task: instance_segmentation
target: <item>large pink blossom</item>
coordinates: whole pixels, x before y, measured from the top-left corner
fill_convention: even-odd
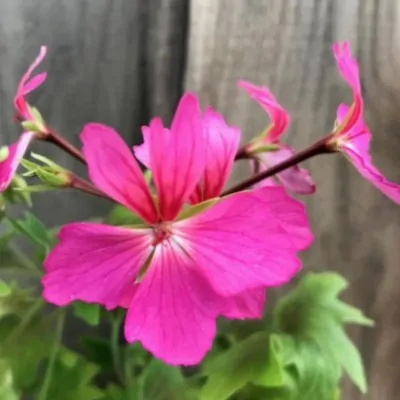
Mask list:
[[[246,81],[239,81],[238,86],[244,89],[250,97],[258,103],[267,113],[271,119],[272,123],[265,133],[255,140],[250,146],[250,150],[257,151],[256,155],[258,159],[257,172],[262,172],[294,155],[294,150],[280,141],[281,136],[288,127],[290,120],[289,114],[277,101],[273,95],[267,88],[258,86]],[[269,186],[275,186],[281,184],[291,191],[298,194],[313,194],[315,191],[315,185],[309,172],[305,169],[296,165],[277,174],[273,177],[263,180],[256,187]],[[256,150],[261,147],[266,145],[274,145],[270,150],[262,152]]]
[[[356,60],[352,56],[350,51],[349,44],[346,42],[342,44],[335,43],[333,47],[334,54],[340,73],[352,89],[353,95],[353,102],[350,107],[344,104],[340,105],[337,111],[336,129],[331,141],[331,145],[344,154],[356,168],[359,173],[388,197],[398,204],[400,204],[400,186],[387,180],[383,175],[373,164],[369,153],[369,149],[372,136],[363,120],[363,105],[358,65]]]
[[[103,304],[108,310],[120,306],[127,308],[124,331],[128,342],[138,341],[156,356],[168,363],[189,365],[198,363],[211,346],[215,333],[217,316],[222,315],[240,319],[244,315],[258,317],[264,300],[264,288],[284,284],[300,269],[300,262],[296,255],[298,250],[309,245],[312,239],[303,205],[288,196],[282,188],[265,188],[234,194],[218,200],[188,218],[181,218],[180,213],[204,175],[209,143],[197,100],[192,94],[185,94],[180,102],[170,129],[164,128],[160,119],[154,119],[145,130],[148,153],[146,162],[150,167],[156,195],[152,194],[138,165],[129,149],[115,131],[101,124],[90,124],[85,127],[81,136],[91,179],[105,193],[143,218],[145,224],[135,227],[117,227],[91,223],[73,223],[63,227],[59,236],[59,242],[45,261],[44,296],[49,302],[62,306],[76,300]]]

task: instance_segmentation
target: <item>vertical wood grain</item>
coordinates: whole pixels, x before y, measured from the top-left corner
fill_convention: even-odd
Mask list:
[[[225,114],[229,122],[240,126],[247,139],[264,128],[269,123],[264,113],[234,85],[238,79],[248,79],[257,84],[267,85],[292,115],[292,124],[286,136],[287,142],[297,148],[307,145],[331,129],[338,104],[344,101],[351,102],[351,92],[339,76],[331,52],[332,42],[336,40],[350,40],[353,53],[360,61],[363,89],[366,101],[366,117],[374,136],[372,153],[377,166],[391,178],[400,183],[399,151],[400,147],[400,82],[397,77],[400,70],[399,39],[400,3],[395,0],[352,0],[344,2],[327,0],[191,0],[189,51],[186,83],[188,88],[198,91],[204,104],[209,103]],[[398,305],[400,301],[399,245],[400,209],[361,178],[347,161],[338,155],[314,160],[306,164],[311,170],[318,186],[317,195],[306,199],[316,239],[314,245],[304,256],[305,270],[337,270],[347,277],[352,286],[345,296],[348,301],[360,307],[378,322],[376,329],[352,328],[351,333],[361,350],[366,363],[370,382],[369,400],[396,400],[400,391],[400,362],[397,355],[400,348],[400,313]],[[343,398],[349,400],[359,399],[361,395],[346,381]],[[247,165],[238,170],[238,175],[245,173]]]

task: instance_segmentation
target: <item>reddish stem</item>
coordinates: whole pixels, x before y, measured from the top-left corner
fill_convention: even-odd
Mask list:
[[[70,180],[68,187],[71,188],[79,190],[87,193],[93,195],[110,200],[112,200],[110,197],[103,192],[98,189],[93,185],[89,182],[77,176],[71,172],[69,172]]]
[[[238,160],[242,159],[253,158],[247,153],[246,146],[242,146],[237,152],[235,157],[235,161]]]
[[[82,152],[68,141],[55,131],[52,129],[48,127],[48,135],[46,135],[43,139],[56,145],[81,162],[86,165],[86,161]]]
[[[335,151],[326,144],[331,137],[331,135],[328,135],[307,148],[295,154],[291,157],[278,164],[277,164],[263,172],[255,175],[245,180],[226,191],[220,196],[224,196],[241,191],[249,188],[255,184],[282,171],[298,164],[301,162],[320,154],[325,154],[330,153]],[[247,158],[242,156],[240,158]],[[240,149],[238,153],[242,150]],[[236,160],[238,157],[236,155]]]

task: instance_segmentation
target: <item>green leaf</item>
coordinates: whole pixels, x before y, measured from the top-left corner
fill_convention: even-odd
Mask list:
[[[9,219],[10,222],[14,228],[14,229],[27,237],[34,243],[46,249],[48,249],[54,244],[54,240],[52,240],[45,226],[32,214],[28,212],[25,212],[25,218],[17,220],[10,218]]]
[[[13,380],[12,371],[6,360],[0,359],[0,398],[3,400],[19,400],[21,397],[17,392],[14,387]]]
[[[274,349],[272,354],[269,353],[269,348],[271,344],[267,333],[263,332],[259,332],[252,335],[240,342],[238,342],[225,352],[206,361],[203,367],[203,373],[207,377],[207,381],[202,389],[201,398],[205,400],[222,400],[226,399],[250,382],[261,383],[265,386],[278,386],[282,383],[281,368],[280,364]]]
[[[71,351],[64,348],[55,363],[48,393],[48,399],[67,400],[98,400],[104,398],[104,393],[91,382],[99,371],[98,367],[92,363],[88,362],[84,359]],[[39,392],[41,385],[37,385],[35,392]]]
[[[113,358],[109,340],[97,337],[83,337],[82,340],[83,345],[86,350],[85,354],[87,355],[88,360],[100,366],[103,371],[108,371],[113,369]]]
[[[107,222],[112,225],[120,226],[125,225],[132,225],[141,224],[144,222],[140,218],[131,211],[123,206],[117,205],[112,208],[107,218]]]
[[[258,385],[266,387],[280,387],[285,385],[285,373],[282,361],[280,357],[280,343],[278,343],[276,339],[273,335],[269,337],[269,345],[267,355],[267,360],[265,365],[260,370],[260,374],[253,379],[252,382]]]
[[[92,326],[96,326],[100,323],[101,307],[97,304],[91,304],[77,301],[73,303],[74,313],[76,316],[83,320],[88,324]]]
[[[49,355],[51,347],[49,344],[52,339],[52,322],[54,322],[51,318],[44,319],[40,317],[36,318],[30,323],[17,335],[14,334],[20,325],[21,320],[13,315],[2,320],[0,324],[0,358],[6,360],[11,369],[15,387],[24,390],[32,387],[37,378],[38,368],[40,362]]]
[[[308,398],[317,397],[331,399],[337,387],[343,369],[362,393],[366,393],[367,387],[364,369],[359,352],[344,331],[344,323],[355,323],[370,326],[374,323],[363,315],[361,311],[339,300],[337,296],[347,285],[345,279],[335,273],[323,273],[321,274],[310,274],[304,278],[293,291],[282,298],[276,308],[274,315],[275,328],[280,332],[281,348],[288,365],[292,365],[298,375],[298,387],[303,396],[307,387],[313,387],[313,392],[307,393]],[[319,373],[318,384],[312,381]]]
[[[105,397],[101,400],[129,400],[127,397],[127,391],[117,385],[111,384],[106,388],[104,393]]]
[[[9,296],[12,292],[12,290],[10,286],[7,283],[0,279],[0,298]]]
[[[7,316],[13,314],[17,315],[21,317],[27,310],[30,305],[32,304],[33,300],[31,292],[28,290],[20,288],[15,282],[11,282],[11,283],[7,285],[8,289],[8,294],[4,294],[0,296],[0,321]]]
[[[156,359],[153,358],[145,370],[142,376],[143,399],[148,400],[173,400],[177,399],[182,400],[194,400],[198,399],[193,390],[188,387],[180,369],[180,368],[169,366]]]

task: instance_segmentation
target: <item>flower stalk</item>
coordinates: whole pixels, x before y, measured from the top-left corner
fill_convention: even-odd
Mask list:
[[[277,164],[270,168],[243,181],[231,188],[224,192],[223,192],[221,196],[229,195],[249,188],[257,183],[278,173],[282,171],[298,164],[317,155],[326,154],[336,152],[328,146],[328,142],[331,137],[331,134],[314,143],[314,144],[307,148],[295,154],[291,157],[278,164]]]

